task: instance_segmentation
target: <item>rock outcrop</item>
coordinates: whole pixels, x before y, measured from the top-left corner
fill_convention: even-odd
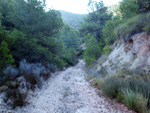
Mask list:
[[[96,72],[101,72],[102,70],[107,72],[108,75],[110,75],[114,73],[119,69],[123,69],[123,68],[127,69],[141,72],[148,73],[150,72],[150,37],[147,33],[143,32],[141,33],[139,33],[131,37],[130,40],[129,40],[125,42],[122,38],[118,39],[114,45],[114,49],[107,58],[106,57],[104,61],[104,56],[100,58],[97,62],[97,64],[95,67],[95,69],[98,71]]]

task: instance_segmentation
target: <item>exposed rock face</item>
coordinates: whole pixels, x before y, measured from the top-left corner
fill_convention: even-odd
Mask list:
[[[115,48],[112,52],[108,57],[106,61],[96,66],[98,73],[104,67],[109,75],[115,73],[117,69],[126,68],[131,70],[135,70],[142,71],[147,73],[150,72],[150,36],[146,35],[148,34],[144,32],[135,35],[131,37],[131,39],[126,42],[125,42],[120,39],[115,43]],[[101,58],[97,61],[100,62],[101,62],[102,58]]]

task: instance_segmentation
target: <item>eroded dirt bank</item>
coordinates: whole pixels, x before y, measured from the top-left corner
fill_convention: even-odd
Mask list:
[[[118,109],[114,107],[106,101],[104,97],[99,97],[95,91],[95,89],[89,85],[89,83],[85,80],[85,76],[86,74],[84,70],[85,63],[81,60],[76,66],[72,67],[69,68],[64,71],[58,72],[54,74],[53,74],[52,78],[48,80],[46,86],[45,84],[41,90],[36,90],[33,96],[28,97],[29,105],[25,107],[16,109],[15,112],[18,113],[123,113]]]

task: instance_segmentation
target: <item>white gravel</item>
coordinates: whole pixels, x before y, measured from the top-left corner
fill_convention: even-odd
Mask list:
[[[122,113],[121,111],[112,107],[112,105],[107,102],[104,97],[99,97],[95,91],[96,90],[92,87],[90,85],[84,78],[86,74],[84,70],[85,63],[81,60],[76,66],[72,67],[69,68],[63,71],[54,73],[52,76],[42,88],[43,89],[38,89],[34,92],[34,96],[30,96],[29,95],[28,100],[30,104],[22,108],[17,108],[14,113]]]

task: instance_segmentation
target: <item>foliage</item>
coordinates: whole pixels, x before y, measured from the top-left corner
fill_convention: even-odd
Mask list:
[[[7,80],[11,80],[15,79],[18,75],[19,73],[18,69],[15,68],[11,66],[9,66],[5,69],[4,70],[3,72],[7,79]]]
[[[12,0],[1,0],[0,3],[0,12],[2,21],[1,19],[1,21],[2,25],[6,27],[6,29],[10,29],[15,26],[14,25],[14,24],[11,23],[8,18],[9,12],[12,7],[12,5],[11,4],[15,2]]]
[[[1,7],[8,7],[8,9],[10,9],[5,11],[1,10],[2,16],[2,25],[0,33],[1,38],[0,39],[1,41],[5,40],[8,44],[10,51],[10,52],[13,56],[15,60],[15,64],[16,62],[17,66],[22,59],[26,59],[27,61],[32,62],[52,63],[56,57],[58,57],[62,55],[64,50],[64,45],[61,39],[57,40],[59,39],[56,38],[63,25],[63,24],[60,13],[58,11],[52,10],[45,12],[43,3],[40,1],[34,0],[30,0],[26,2],[23,0],[19,0],[11,1],[9,4],[7,0],[4,0],[0,6]],[[9,22],[14,25],[12,30],[12,26],[7,26],[7,22]],[[3,17],[4,19],[6,15],[7,19],[7,21],[3,23]],[[5,30],[6,27],[10,31]]]
[[[139,94],[141,93],[136,93],[131,90],[125,89],[127,90],[123,91],[123,99],[124,97],[123,103],[131,109],[136,111],[140,113],[143,113],[147,111],[147,105],[148,99],[144,98],[143,95]]]
[[[136,0],[137,5],[139,6],[138,13],[146,13],[150,11],[150,1],[148,0]]]
[[[50,10],[47,12],[44,11],[44,7],[40,1],[36,0],[32,0],[25,2],[27,1],[21,0],[15,0],[15,1],[12,5],[12,11],[11,11],[8,16],[9,20],[14,24],[16,28],[22,31],[27,34],[27,37],[30,38],[34,36],[36,36],[36,38],[40,38],[44,35],[45,36],[50,36],[50,37],[57,34],[61,28],[63,24],[62,25],[62,21],[60,13],[54,10]]]
[[[147,112],[148,106],[147,108],[149,96],[150,94],[150,90],[149,79],[145,80],[141,79],[143,78],[141,77],[137,79],[134,74],[129,76],[132,76],[129,78],[126,74],[126,78],[125,78],[120,75],[120,77],[113,76],[111,77],[106,79],[102,84],[102,89],[104,93],[105,94],[111,98],[116,98],[116,100],[128,106],[129,108],[134,110],[140,113],[144,113]],[[127,78],[129,79],[126,79]]]
[[[67,25],[66,24],[63,28],[63,30],[61,32],[61,36],[60,37],[63,41],[65,46],[68,48],[72,48],[77,49],[79,46],[80,36],[78,32],[74,30],[70,27]]]
[[[105,55],[108,55],[110,52],[111,54],[112,48],[106,45],[103,49]]]
[[[27,82],[31,83],[33,89],[35,86],[36,85],[38,85],[39,89],[42,85],[43,80],[47,80],[50,76],[50,73],[42,64],[38,63],[35,64],[31,63],[27,63],[26,60],[24,60],[20,62],[19,70],[22,76],[24,76],[24,77],[27,81]]]
[[[92,61],[92,60],[96,60],[101,56],[102,52],[102,48],[94,37],[95,36],[93,36],[90,34],[89,33],[86,37],[86,41],[85,42],[86,46],[86,50],[85,50],[83,55],[84,59],[88,66],[89,65],[90,65]]]
[[[85,23],[83,23],[81,29],[80,28],[81,33],[84,33],[82,34],[87,35],[89,33],[93,35],[97,40],[103,44],[103,37],[102,39],[103,32],[103,28],[107,22],[109,20],[110,20],[112,15],[107,13],[107,7],[105,7],[102,1],[97,3],[96,1],[90,1],[89,4],[90,9],[91,7],[92,12],[88,14],[87,18],[85,18]]]
[[[47,80],[50,76],[50,72],[53,71],[53,72],[59,69],[63,69],[64,67],[68,65],[66,61],[63,57],[65,56],[74,65],[77,61],[77,54],[76,49],[78,48],[80,39],[80,34],[75,30],[66,25],[62,30],[64,24],[62,20],[61,15],[58,11],[51,9],[45,12],[45,7],[44,0],[0,0],[0,75],[5,75],[0,77],[0,85],[4,85],[8,86],[6,93],[6,102],[8,103],[11,101],[10,105],[14,107],[19,106],[23,106],[25,103],[25,99],[27,95],[22,94],[17,87],[21,85],[20,81],[18,84],[18,78],[22,75],[25,79],[24,84],[31,84],[26,88],[33,88],[37,85],[40,89],[44,80]],[[12,81],[17,85],[11,85],[8,83]],[[62,34],[61,31],[64,33],[62,38],[60,35]]]
[[[63,66],[64,68],[67,64],[67,62],[62,58],[57,58],[53,60],[55,61],[54,62],[57,66],[58,67],[60,68],[58,69],[63,69]]]
[[[75,49],[69,48],[71,49],[67,49],[65,53],[65,57],[67,61],[67,63],[71,65],[75,65],[77,62],[77,51]]]
[[[108,21],[103,29],[103,38],[105,42],[107,45],[112,44],[113,44],[116,39],[117,36],[116,35],[114,32],[115,27],[121,22],[121,20],[119,16],[115,16],[112,18],[113,19]]]
[[[127,17],[127,19],[132,17],[138,14],[138,10],[139,6],[136,4],[136,0],[123,0],[120,4],[119,9],[120,13],[121,11],[122,17],[126,19]]]
[[[117,28],[115,30],[116,35],[117,35],[125,39],[126,40],[127,40],[132,36],[137,33],[143,31],[149,31],[149,26],[148,28],[149,24],[149,20],[148,18],[150,17],[150,13],[146,13],[148,14],[144,14],[138,15],[134,17],[129,19],[125,22],[121,24],[119,24]]]
[[[0,45],[0,71],[1,71],[7,67],[7,66],[11,65],[14,61],[14,60],[11,54],[9,54],[10,50],[8,48],[8,44],[4,41],[2,41]]]
[[[121,13],[123,18],[126,19],[136,16],[137,14],[141,14],[146,13],[150,11],[150,1],[148,0],[124,0],[120,3],[119,10]]]
[[[119,91],[121,83],[119,79],[115,77],[112,77],[108,79],[102,84],[102,89],[104,93],[105,94],[111,98],[116,98],[117,95]]]
[[[93,86],[99,89],[101,89],[102,88],[101,83],[102,85],[102,81],[98,79],[94,80],[90,82],[91,86]]]

